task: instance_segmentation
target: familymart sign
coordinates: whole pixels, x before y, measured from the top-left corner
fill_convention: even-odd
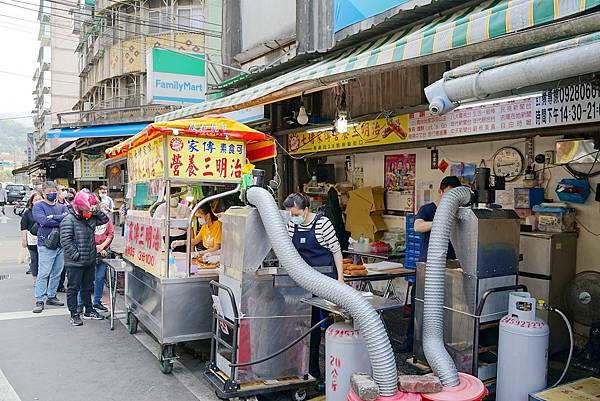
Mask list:
[[[206,89],[207,85],[205,56],[200,54],[183,52],[158,48],[152,48],[147,55],[147,103],[162,104],[187,104],[200,103],[206,101]]]

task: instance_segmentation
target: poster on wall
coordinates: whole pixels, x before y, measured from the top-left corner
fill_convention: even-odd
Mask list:
[[[384,181],[386,192],[386,200],[387,210],[394,211],[399,211],[414,212],[415,208],[415,184],[416,158],[416,154],[401,154],[397,155],[386,155],[384,159]]]
[[[475,171],[477,167],[477,165],[473,163],[460,163],[451,165],[450,171],[450,175],[458,177],[462,185],[469,186],[474,182],[475,175]]]

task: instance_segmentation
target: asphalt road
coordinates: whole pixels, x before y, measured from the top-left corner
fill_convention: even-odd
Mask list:
[[[0,401],[113,401],[172,401],[216,400],[214,393],[201,378],[202,362],[184,356],[185,365],[177,361],[172,375],[165,375],[160,372],[156,356],[158,344],[142,331],[134,336],[128,334],[124,325],[116,322],[115,331],[109,331],[109,321],[85,321],[82,327],[70,326],[67,307],[46,309],[42,314],[33,314],[34,296],[31,276],[25,274],[25,265],[18,264],[19,246],[19,218],[13,214],[12,209],[6,208],[8,220],[0,216],[0,278],[0,312]],[[65,302],[65,294],[58,295]]]

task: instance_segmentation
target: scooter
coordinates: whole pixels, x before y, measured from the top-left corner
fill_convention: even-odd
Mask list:
[[[24,213],[27,204],[28,198],[27,196],[26,196],[19,200],[15,203],[14,210],[15,215],[20,216]]]

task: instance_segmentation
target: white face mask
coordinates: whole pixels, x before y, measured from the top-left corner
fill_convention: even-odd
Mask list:
[[[206,221],[204,217],[198,217],[198,224],[201,225],[205,225],[206,223]]]
[[[170,198],[169,202],[170,206],[174,208],[178,206],[179,202],[179,199],[177,198]]]
[[[305,217],[304,213],[298,216],[291,215],[291,217],[290,219],[293,224],[298,225],[304,223]]]

